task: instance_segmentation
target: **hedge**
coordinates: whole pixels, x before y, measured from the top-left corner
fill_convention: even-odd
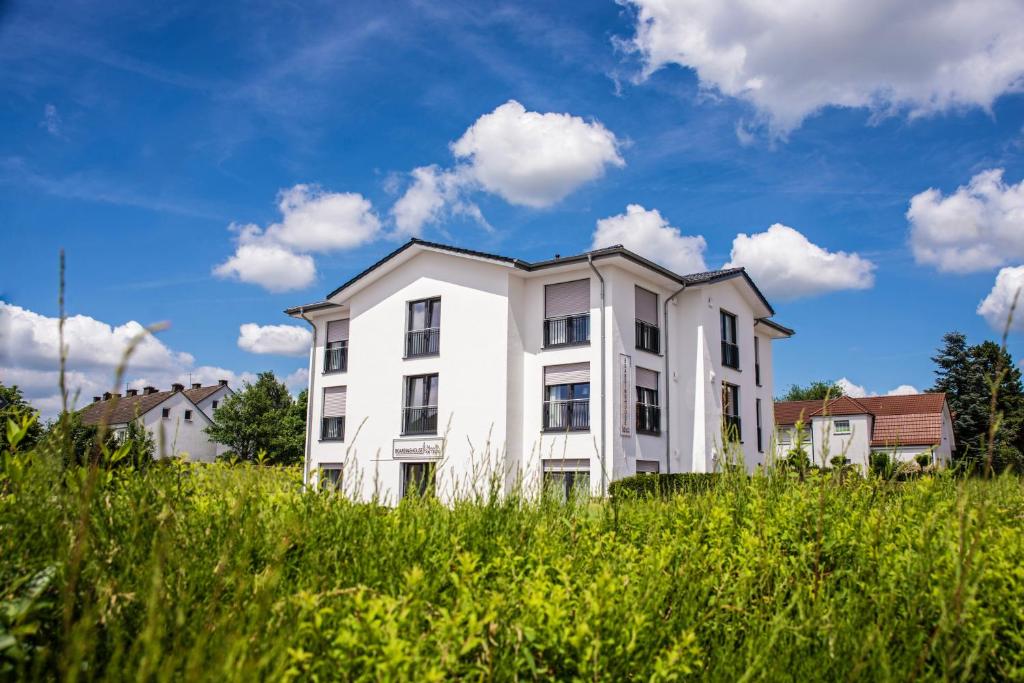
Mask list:
[[[712,489],[721,477],[720,473],[654,473],[650,474],[639,474],[612,482],[609,487],[609,493],[612,498],[635,498],[668,497],[681,493],[695,493],[704,492]]]

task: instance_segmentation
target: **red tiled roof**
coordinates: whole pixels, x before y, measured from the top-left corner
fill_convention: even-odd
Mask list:
[[[785,426],[792,425],[801,417],[806,421],[814,416],[831,415],[869,415],[873,416],[872,446],[921,445],[935,445],[941,443],[945,393],[925,393],[897,396],[881,396],[857,398],[841,397],[831,400],[827,405],[822,401],[775,402],[775,425]]]
[[[879,416],[875,418],[871,446],[927,445],[937,445],[941,443],[942,433],[942,414],[916,414]]]
[[[794,425],[798,420],[802,418],[806,421],[814,412],[822,407],[823,402],[816,400],[809,400],[807,401],[781,401],[774,404],[775,421],[777,425]]]

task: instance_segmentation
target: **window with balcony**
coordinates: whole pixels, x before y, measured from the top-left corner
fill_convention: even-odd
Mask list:
[[[725,437],[727,441],[735,441],[742,442],[742,438],[741,421],[739,411],[739,387],[735,385],[723,382],[722,389],[723,431]]]
[[[405,378],[405,394],[403,407],[402,435],[424,435],[437,433],[438,401],[438,374],[410,376]]]
[[[543,327],[543,342],[545,348],[590,343],[590,279],[573,281],[548,285],[545,288],[545,317]]]
[[[439,351],[439,343],[441,304],[440,298],[431,298],[408,303],[407,327],[405,352],[406,358],[437,355]]]
[[[729,367],[735,369],[740,369],[739,348],[737,338],[737,321],[736,316],[723,310],[720,313],[721,322],[722,352],[722,366]]]
[[[333,321],[327,322],[327,331],[324,355],[323,373],[347,372],[347,357],[349,334],[349,319]]]
[[[756,435],[758,452],[763,452],[762,421],[762,400],[758,397],[755,402],[756,406]]]
[[[755,383],[759,388],[761,385],[761,364],[760,366],[759,338],[755,334],[754,341],[755,374]]]
[[[658,383],[658,373],[647,369],[637,367],[636,372],[636,429],[638,433],[653,434],[660,434],[660,413]]]
[[[345,420],[347,401],[347,387],[328,387],[323,389],[323,407],[320,440],[325,441],[344,441]]]
[[[590,428],[589,412],[590,400],[590,386],[589,363],[574,363],[545,367],[545,378],[543,414],[543,430],[551,432],[586,431]]]
[[[660,330],[658,326],[658,295],[638,286],[635,289],[635,332],[636,338],[635,345],[637,349],[657,354],[660,353]]]
[[[436,462],[402,462],[402,497],[433,498],[436,488]]]

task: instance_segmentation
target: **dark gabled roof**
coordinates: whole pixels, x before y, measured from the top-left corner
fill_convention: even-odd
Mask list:
[[[328,300],[354,284],[406,250],[415,245],[506,263],[525,271],[534,271],[562,265],[615,256],[621,256],[682,285],[698,285],[711,284],[739,277],[743,277],[767,309],[774,315],[773,308],[743,268],[733,268],[682,275],[673,272],[619,245],[594,250],[580,254],[531,263],[524,260],[412,238],[408,242],[393,251],[328,294],[325,301],[286,309],[285,314],[292,315],[302,312],[335,306]],[[793,332],[787,328],[777,326],[782,331]]]
[[[785,335],[790,337],[795,334],[795,330],[782,325],[779,323],[769,318],[760,318],[755,322],[760,323],[772,328]]]
[[[109,425],[127,423],[157,407],[176,393],[172,391],[162,391],[153,393],[134,396],[114,397],[109,399],[91,403],[79,412],[82,423],[88,425],[96,425],[104,422]]]
[[[226,385],[217,384],[209,386],[187,389],[183,392],[193,403],[197,404],[222,388],[230,388]]]

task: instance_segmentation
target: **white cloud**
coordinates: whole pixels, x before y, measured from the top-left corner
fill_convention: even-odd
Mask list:
[[[824,5],[814,0],[771,2],[766,0],[628,0],[637,10],[636,35],[624,45],[642,55],[645,77],[666,65],[675,64],[695,70],[702,88],[749,101],[778,135],[797,128],[806,117],[826,106],[864,107],[881,116],[905,110],[913,117],[965,107],[989,108],[1000,94],[1021,91],[1024,86],[1024,7],[1018,0],[906,0],[902,2],[864,2],[860,0],[832,0]]]
[[[272,354],[292,356],[304,356],[309,354],[311,340],[311,333],[307,328],[287,324],[262,326],[252,323],[247,323],[240,326],[240,335],[237,341],[239,348],[257,354]]]
[[[913,196],[906,215],[911,224],[910,241],[917,262],[935,265],[941,271],[963,273],[989,269],[1024,259],[1024,181],[1012,186],[1003,182],[1003,169],[990,169],[975,175],[966,186],[961,186],[951,195],[944,197],[939,190],[932,188]]]
[[[304,389],[308,389],[308,368],[301,367],[290,373],[281,380],[291,392],[296,394]]]
[[[592,249],[621,244],[627,248],[680,274],[707,271],[703,256],[706,244],[702,236],[683,236],[678,228],[671,226],[657,209],[648,210],[637,204],[627,205],[625,213],[598,220],[593,236]]]
[[[42,119],[38,125],[45,129],[50,136],[62,139],[64,138],[63,129],[63,122],[55,105],[49,103],[45,105]]]
[[[886,393],[887,396],[891,396],[908,395],[922,393],[917,388],[912,385],[906,384],[902,384]]]
[[[472,182],[463,166],[452,170],[442,170],[436,165],[415,168],[411,173],[412,182],[404,193],[394,205],[391,211],[396,227],[395,237],[420,236],[425,225],[438,222],[446,216],[456,215],[469,217],[487,230],[491,229],[478,206],[465,198]]]
[[[1001,331],[1005,328],[1016,297],[1016,307],[1013,312],[1012,330],[1024,332],[1024,266],[1002,268],[997,275],[993,288],[977,308],[977,313],[983,317],[994,330]]]
[[[455,156],[467,163],[467,172],[480,186],[512,203],[537,208],[551,206],[585,183],[603,176],[606,165],[623,166],[625,162],[618,153],[619,144],[614,134],[597,121],[588,122],[578,116],[562,113],[543,113],[527,111],[519,102],[511,100],[480,117],[451,147]]]
[[[307,287],[315,280],[316,270],[313,258],[308,255],[295,253],[281,246],[270,244],[240,244],[234,255],[214,269],[214,275],[225,278],[235,278],[243,282],[259,285],[271,292],[280,292]]]
[[[836,384],[841,387],[845,395],[854,398],[862,398],[867,396],[867,389],[863,386],[854,384],[852,381],[845,377],[843,377],[836,381]]]
[[[117,367],[122,363],[126,349],[135,338],[140,339],[127,365],[124,380],[132,389],[150,385],[166,390],[173,383],[201,382],[208,385],[225,378],[234,387],[255,379],[253,373],[238,373],[214,366],[196,366],[192,354],[171,349],[155,336],[144,332],[144,327],[134,320],[115,326],[81,314],[65,320],[65,343],[67,351],[66,378],[70,401],[77,399],[78,408],[90,401],[91,397],[111,390]],[[8,385],[17,384],[31,403],[48,418],[60,411],[58,319],[0,301],[0,381]],[[113,390],[123,391],[123,385]]]
[[[274,293],[303,288],[311,284],[316,276],[315,262],[309,253],[351,249],[373,241],[381,235],[381,223],[373,210],[371,202],[358,193],[327,193],[317,186],[298,184],[279,193],[278,204],[283,219],[262,229],[255,224],[229,226],[238,234],[236,253],[214,269],[214,275],[259,285]]]
[[[740,233],[733,241],[730,261],[725,267],[743,266],[766,295],[786,300],[840,290],[867,289],[874,285],[874,263],[854,253],[832,252],[812,243],[802,234],[793,228],[780,224],[773,224],[767,231],[750,235]]]

